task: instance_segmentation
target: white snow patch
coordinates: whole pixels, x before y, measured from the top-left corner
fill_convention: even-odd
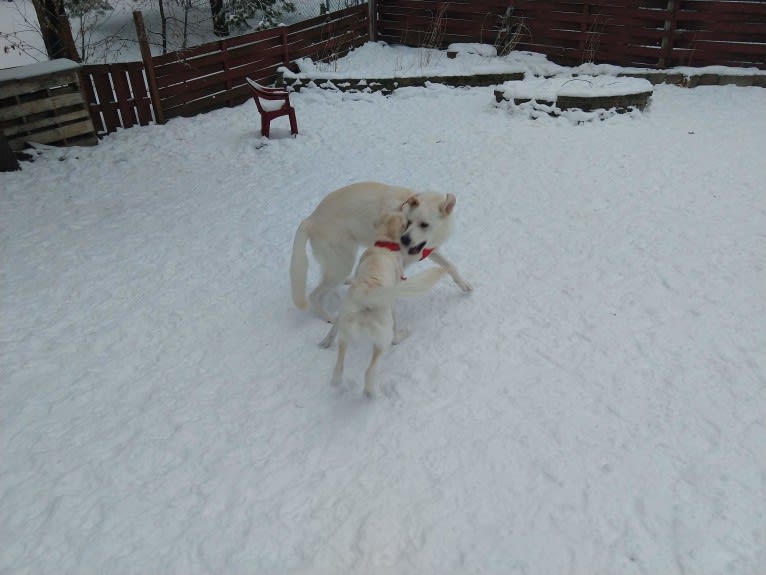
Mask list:
[[[447,52],[454,52],[459,55],[462,54],[473,54],[485,57],[497,57],[497,50],[495,46],[481,43],[452,43],[447,48]]]

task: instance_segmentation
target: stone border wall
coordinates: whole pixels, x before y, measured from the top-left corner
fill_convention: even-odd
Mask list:
[[[438,83],[456,87],[475,87],[496,85],[512,80],[523,80],[524,73],[488,74],[462,76],[427,76],[413,77],[361,79],[357,78],[333,79],[286,76],[280,72],[279,84],[291,88],[296,91],[312,83],[322,88],[333,89],[344,91],[360,91],[381,92],[385,95],[392,93],[395,89],[405,87],[421,87],[429,83]]]
[[[392,78],[371,78],[367,79],[351,78],[336,79],[310,78],[305,75],[295,76],[291,74],[285,75],[280,71],[278,84],[291,88],[296,91],[311,84],[327,89],[357,92],[361,91],[380,92],[386,95],[401,87],[420,87],[430,83],[438,83],[456,87],[479,87],[497,85],[512,80],[523,80],[524,73],[462,75],[458,76],[427,76]],[[664,83],[689,88],[704,86],[733,85],[746,87],[751,86],[766,88],[766,74],[734,75],[710,74],[688,75],[677,72],[648,71],[632,73],[619,73],[615,76],[643,78],[655,85]]]

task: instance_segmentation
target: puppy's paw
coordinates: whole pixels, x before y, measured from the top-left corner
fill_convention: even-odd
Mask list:
[[[330,381],[331,386],[334,387],[339,387],[342,383],[342,376],[333,376]]]
[[[461,290],[465,293],[471,293],[474,289],[472,285],[464,281],[463,281],[458,284]]]
[[[375,395],[374,391],[365,387],[363,394],[365,398],[370,399],[374,399]]]
[[[392,345],[396,345],[406,339],[410,334],[409,330],[405,329],[396,331],[392,340]]]
[[[326,349],[331,347],[333,343],[335,338],[330,334],[328,334],[324,339],[319,342],[319,346]]]

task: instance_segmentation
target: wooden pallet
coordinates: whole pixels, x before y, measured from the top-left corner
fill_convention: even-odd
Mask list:
[[[72,145],[94,145],[98,142],[86,102],[80,85],[79,64],[65,59],[60,59],[7,70],[0,70],[0,129],[12,150],[18,151],[33,143],[61,146]]]

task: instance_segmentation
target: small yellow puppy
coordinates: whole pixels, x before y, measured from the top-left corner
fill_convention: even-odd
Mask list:
[[[383,215],[376,223],[376,242],[364,252],[357,267],[354,278],[342,303],[339,314],[331,330],[319,345],[329,348],[339,333],[338,355],[331,382],[335,385],[341,384],[345,355],[349,341],[364,336],[373,342],[373,355],[365,374],[364,394],[369,397],[373,395],[375,366],[382,353],[393,343],[398,343],[406,335],[402,332],[396,332],[394,306],[396,299],[418,295],[427,292],[448,270],[442,267],[431,268],[406,280],[402,279],[404,264],[400,239],[407,226],[407,217],[401,212],[392,212]]]

